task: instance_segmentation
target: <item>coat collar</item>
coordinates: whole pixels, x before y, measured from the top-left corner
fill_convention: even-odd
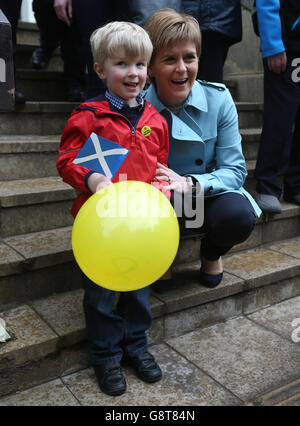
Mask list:
[[[202,86],[199,81],[195,81],[191,91],[183,107],[192,107],[197,109],[201,111],[208,112],[208,107],[207,100],[205,92]],[[154,83],[152,83],[146,91],[145,94],[146,99],[156,108],[158,112],[162,112],[164,109],[168,109],[160,100],[157,95]]]

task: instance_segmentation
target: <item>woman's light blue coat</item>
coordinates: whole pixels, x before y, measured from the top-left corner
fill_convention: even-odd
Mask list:
[[[261,215],[261,211],[253,198],[243,187],[247,174],[244,156],[242,152],[241,139],[238,126],[238,117],[236,108],[229,91],[223,84],[200,81],[195,81],[189,96],[182,108],[175,114],[168,109],[159,99],[153,84],[147,89],[145,97],[171,124],[169,156],[169,167],[181,175],[190,175],[200,182],[204,189],[205,198],[231,192],[239,193],[246,197],[252,205],[257,216]]]

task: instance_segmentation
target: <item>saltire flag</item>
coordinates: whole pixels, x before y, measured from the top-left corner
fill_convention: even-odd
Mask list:
[[[100,173],[111,179],[112,179],[126,158],[130,151],[118,144],[93,133],[92,132],[90,136],[76,157],[73,163],[83,166]]]

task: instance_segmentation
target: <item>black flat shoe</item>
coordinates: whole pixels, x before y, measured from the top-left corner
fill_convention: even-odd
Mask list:
[[[201,256],[201,260],[200,279],[200,284],[204,285],[206,287],[210,288],[214,288],[218,286],[222,280],[223,276],[223,272],[222,272],[218,274],[211,274],[205,273],[202,269],[202,267],[204,259],[202,255]]]
[[[124,356],[123,361],[126,365],[128,365],[133,368],[138,377],[145,382],[152,383],[158,381],[162,378],[162,372],[159,366],[155,360],[152,354],[148,352],[144,352],[144,353],[138,356],[134,357],[130,357],[127,355]]]
[[[222,280],[223,276],[223,272],[219,274],[208,274],[202,271],[202,269],[201,267],[200,274],[200,283],[205,286],[209,288],[214,288],[218,286]]]
[[[95,374],[97,378],[99,386],[102,392],[111,396],[117,396],[123,394],[126,390],[126,383],[125,378],[121,370],[120,366],[112,365],[95,365],[94,368]]]

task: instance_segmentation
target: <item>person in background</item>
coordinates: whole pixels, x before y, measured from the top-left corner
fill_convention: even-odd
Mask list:
[[[185,13],[190,14],[196,18],[200,26],[202,37],[202,49],[197,77],[199,79],[214,82],[223,82],[223,68],[230,46],[242,40],[242,25],[240,0],[182,0],[182,6]]]
[[[85,66],[78,29],[72,18],[72,0],[33,0],[32,5],[35,17],[40,33],[40,46],[34,50],[31,59],[31,64],[36,70],[41,70],[47,67],[54,50],[60,45],[61,55],[64,66],[64,78],[66,90],[66,97],[68,101],[80,102],[86,99],[85,88]]]
[[[100,80],[94,70],[92,53],[90,46],[90,37],[94,30],[103,25],[111,21],[127,21],[135,23],[142,26],[145,22],[154,12],[163,7],[169,6],[178,9],[181,7],[181,0],[91,0],[73,0],[73,9],[76,21],[81,35],[81,39],[83,44],[84,56],[88,71],[88,77],[87,98],[94,98],[105,86],[104,82]]]
[[[16,38],[18,22],[20,14],[22,4],[22,0],[0,0],[0,8],[10,23],[12,32],[13,55],[14,67],[14,75],[16,75],[15,55],[16,53]],[[16,88],[15,93],[15,104],[22,104],[26,102],[25,96],[20,92]]]
[[[256,6],[264,69],[264,111],[263,126],[257,160],[255,175],[257,181],[256,192],[256,200],[264,213],[281,213],[282,207],[279,200],[283,191],[283,197],[285,201],[300,205],[300,99],[299,67],[300,47],[300,0],[256,0]],[[283,175],[283,189],[280,179]]]

